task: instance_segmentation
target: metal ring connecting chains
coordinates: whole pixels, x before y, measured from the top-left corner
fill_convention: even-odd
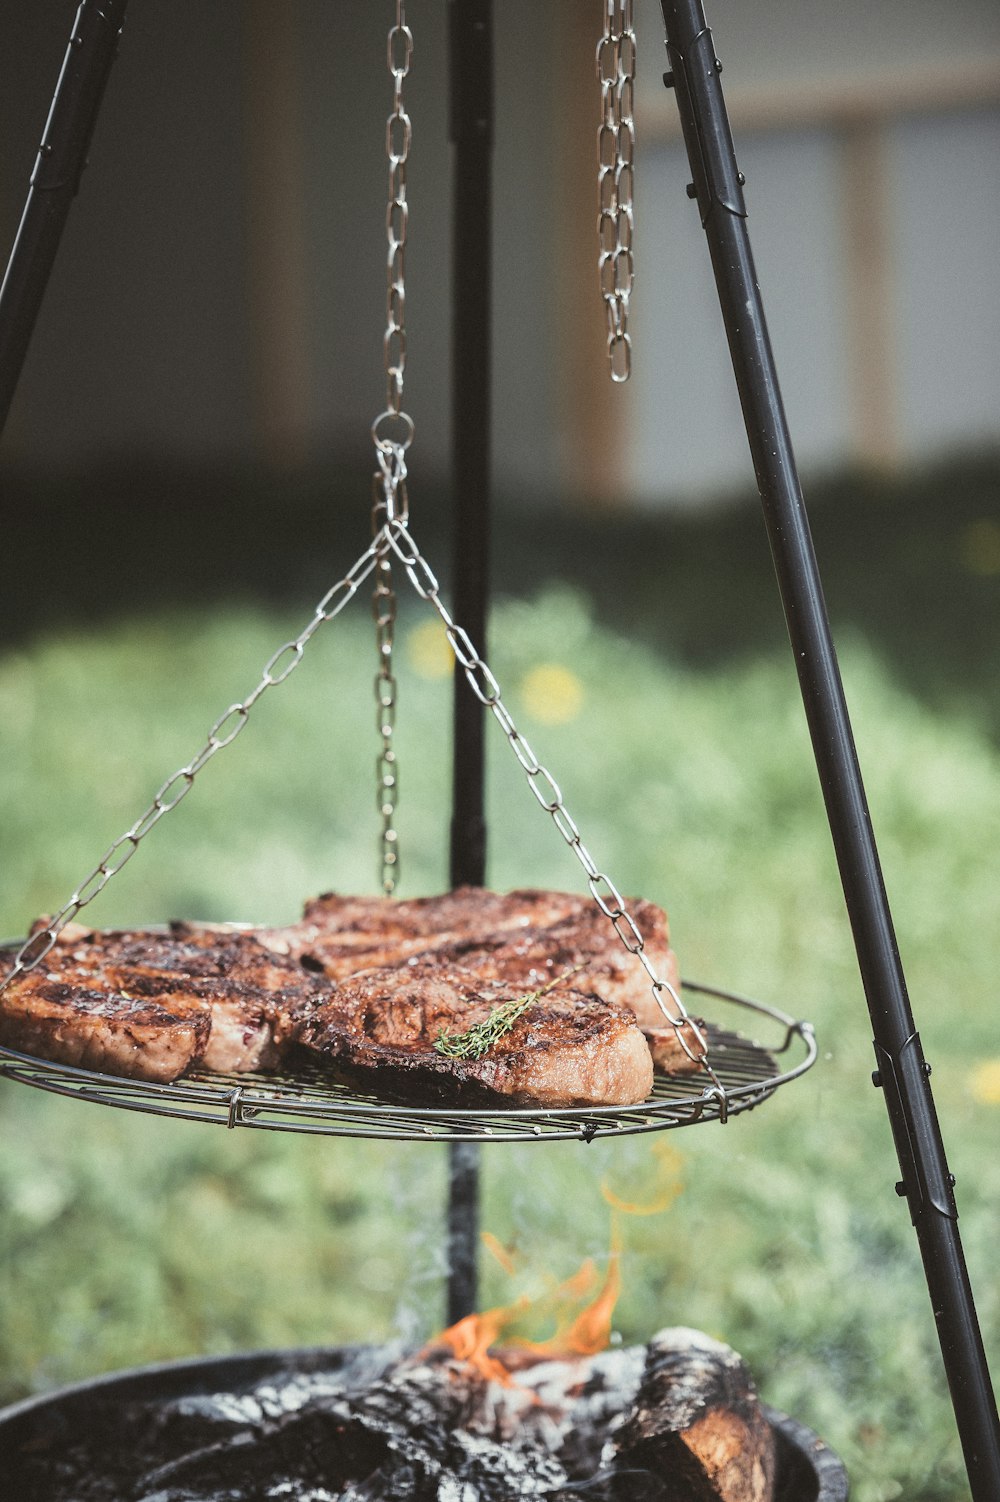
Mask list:
[[[634,279],[634,216],[633,203],[635,136],[633,109],[636,49],[632,0],[604,0],[604,32],[597,48],[597,73],[601,91],[601,123],[598,136],[599,276],[607,323],[607,348],[612,381],[620,384],[630,376],[632,343],[628,328],[629,303]]]

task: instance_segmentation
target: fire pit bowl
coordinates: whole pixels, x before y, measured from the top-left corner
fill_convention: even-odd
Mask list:
[[[203,1490],[191,1481],[186,1462],[197,1451],[210,1453],[216,1435],[204,1419],[205,1402],[238,1433],[246,1401],[254,1408],[262,1395],[289,1388],[294,1409],[296,1385],[314,1392],[341,1381],[346,1369],[377,1378],[402,1352],[380,1347],[296,1349],[184,1360],[115,1373],[24,1401],[0,1411],[0,1471],[7,1494],[21,1502],[140,1502],[155,1495],[157,1502],[229,1502],[235,1498],[260,1500],[273,1496],[258,1459],[240,1459],[245,1478],[234,1487],[232,1474]],[[772,1409],[763,1408],[776,1439],[775,1502],[847,1502],[847,1476],[837,1456],[805,1426]],[[138,1491],[123,1480],[117,1447],[132,1464],[136,1440],[130,1429],[137,1413],[144,1413],[156,1454]],[[319,1447],[332,1455],[342,1441],[329,1421]],[[337,1491],[279,1491],[283,1497],[337,1497]],[[87,1448],[100,1458],[81,1479],[79,1463]],[[397,1479],[385,1495],[396,1499],[408,1495]],[[633,1494],[658,1499],[660,1487],[654,1486]],[[363,1495],[374,1499],[379,1494],[365,1486]],[[158,1470],[158,1460],[166,1453],[169,1462]]]

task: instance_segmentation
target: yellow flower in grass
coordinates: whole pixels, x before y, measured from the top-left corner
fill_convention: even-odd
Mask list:
[[[581,680],[569,669],[554,662],[535,666],[524,678],[521,685],[521,694],[526,708],[533,718],[543,724],[556,725],[569,723],[577,717],[582,707],[584,696]]]
[[[1000,1057],[983,1061],[973,1069],[970,1078],[970,1091],[974,1099],[981,1104],[1000,1105]]]
[[[422,677],[429,679],[441,679],[451,673],[454,661],[454,657],[442,623],[435,618],[422,623],[411,630],[407,639],[407,655],[414,670]]]

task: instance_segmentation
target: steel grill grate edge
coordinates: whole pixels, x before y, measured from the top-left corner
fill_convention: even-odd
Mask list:
[[[152,1114],[223,1125],[331,1136],[433,1142],[467,1141],[498,1142],[589,1140],[664,1130],[734,1116],[761,1104],[782,1085],[804,1073],[817,1059],[812,1027],[760,1002],[693,982],[685,982],[686,992],[743,1009],[770,1023],[779,1036],[769,1047],[714,1022],[706,1026],[720,1091],[702,1075],[657,1075],[650,1099],[638,1106],[568,1107],[548,1109],[525,1107],[480,1108],[394,1104],[338,1083],[312,1065],[294,1073],[223,1075],[192,1073],[168,1084],[129,1079],[51,1062],[0,1047],[0,1076],[71,1098]]]

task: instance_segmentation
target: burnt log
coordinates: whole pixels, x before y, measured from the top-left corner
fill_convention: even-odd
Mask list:
[[[669,1483],[671,1502],[772,1502],[774,1494],[775,1448],[773,1429],[762,1411],[750,1373],[739,1355],[729,1347],[700,1332],[683,1328],[663,1330],[648,1345],[645,1370],[633,1404],[612,1444],[614,1469],[648,1471]]]

